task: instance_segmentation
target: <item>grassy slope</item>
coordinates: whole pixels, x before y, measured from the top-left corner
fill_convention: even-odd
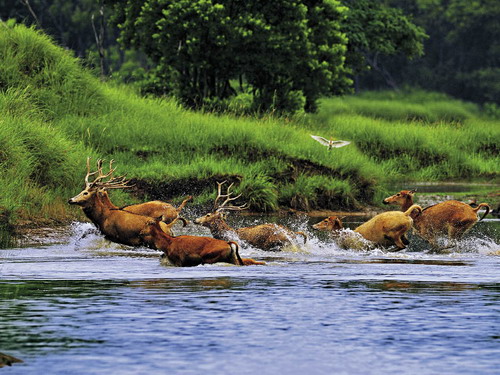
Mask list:
[[[186,194],[196,195],[195,203],[206,203],[213,195],[216,180],[228,179],[241,182],[237,188],[255,210],[272,210],[280,206],[299,208],[355,208],[379,199],[383,191],[382,184],[391,179],[499,179],[498,148],[499,124],[479,118],[475,107],[444,98],[420,94],[421,98],[388,98],[388,94],[325,100],[320,113],[291,120],[239,118],[185,111],[169,100],[141,98],[126,88],[102,84],[82,67],[69,53],[55,46],[47,37],[22,26],[9,28],[0,23],[0,167],[0,225],[8,226],[18,218],[42,217],[63,219],[76,210],[67,208],[66,199],[82,190],[86,156],[116,159],[117,171],[137,180],[139,198],[181,199]],[[311,132],[352,140],[353,145],[329,152],[309,137]],[[131,201],[127,194],[116,194],[112,197],[119,204]]]

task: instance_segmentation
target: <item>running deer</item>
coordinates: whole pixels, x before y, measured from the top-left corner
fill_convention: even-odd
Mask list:
[[[341,219],[336,216],[330,216],[312,226],[314,230],[315,229],[321,231],[325,231],[333,233],[337,232],[343,229],[343,224]]]
[[[224,262],[239,265],[262,265],[266,263],[247,258],[241,258],[239,254],[239,247],[237,243],[233,241],[227,241],[216,239],[209,237],[184,235],[175,237],[170,236],[161,229],[160,222],[153,220],[144,228],[140,235],[144,243],[155,249],[163,251],[165,257],[171,265],[185,267],[196,266],[202,264],[211,264],[219,262]]]
[[[177,220],[181,220],[185,226],[187,224],[187,220],[181,217],[180,214],[181,210],[185,207],[188,201],[192,199],[192,196],[188,196],[177,208],[170,204],[162,201],[157,200],[148,202],[124,206],[120,207],[120,209],[145,216],[151,217],[169,224]]]
[[[468,204],[454,200],[448,200],[443,202],[424,208],[421,214],[413,217],[414,221],[414,227],[418,235],[428,241],[435,247],[437,247],[436,240],[438,236],[447,236],[449,240],[458,240],[478,222],[478,211],[483,207],[487,209],[481,220],[489,213],[490,208],[487,203],[480,203],[474,208]],[[403,211],[408,209],[413,203],[413,198],[416,190],[403,190],[396,194],[384,199],[383,204],[399,205]]]
[[[294,246],[292,241],[296,241],[298,236],[304,237],[304,244],[308,238],[304,232],[294,232],[284,226],[275,224],[264,224],[236,229],[233,228],[228,225],[223,211],[232,210],[240,211],[246,208],[246,204],[239,206],[225,206],[230,202],[239,198],[241,194],[233,197],[230,191],[234,183],[231,183],[227,189],[226,194],[222,194],[221,190],[226,181],[221,183],[217,182],[218,186],[217,196],[214,203],[214,211],[210,213],[198,218],[193,221],[196,224],[204,226],[208,228],[214,238],[229,240],[238,238],[246,242],[252,246],[267,251],[279,251],[288,246]],[[221,204],[217,204],[221,198],[226,198]]]
[[[90,173],[90,157],[87,160],[87,173],[85,177],[85,189],[74,197],[68,200],[68,204],[81,206],[85,214],[110,241],[132,246],[139,246],[143,244],[140,234],[152,218],[146,216],[120,209],[112,203],[106,191],[108,189],[122,189],[130,186],[124,176],[111,177],[115,170],[112,166],[113,160],[111,160],[108,173],[104,174],[102,170],[103,161],[98,159],[96,171]],[[176,221],[167,224],[161,221],[159,224],[164,232],[171,234],[171,228]],[[90,183],[89,179],[92,176],[96,176]]]
[[[405,248],[409,243],[409,242],[405,234],[411,229],[413,222],[412,216],[422,212],[422,208],[418,205],[415,204],[408,208],[405,212],[397,211],[390,211],[379,214],[356,228],[354,232],[361,234],[366,239],[384,247],[395,245],[401,250]]]

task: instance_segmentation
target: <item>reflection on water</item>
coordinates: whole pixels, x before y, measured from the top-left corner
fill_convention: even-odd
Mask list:
[[[189,268],[163,267],[159,261],[159,252],[143,249],[133,249],[106,242],[87,225],[76,224],[70,237],[59,244],[0,250],[0,350],[25,361],[1,370],[11,374],[149,374],[486,374],[498,374],[500,280],[498,274],[500,257],[489,255],[499,248],[498,221],[481,222],[472,234],[449,254],[430,254],[418,247],[399,253],[385,253],[379,249],[363,253],[343,250],[313,233],[307,246],[299,252],[268,253],[246,248],[242,255],[267,260],[267,266],[238,267],[222,264]],[[297,223],[306,228],[310,223]]]
[[[166,279],[127,281],[0,281],[0,312],[2,316],[0,335],[2,349],[23,358],[25,363],[12,367],[11,372],[18,374],[39,374],[41,369],[50,374],[82,373],[89,374],[107,372],[125,374],[145,373],[276,374],[369,373],[428,374],[493,374],[497,370],[499,285],[484,283],[380,281],[343,281],[327,280],[309,274],[308,277],[245,278],[229,277],[186,280]]]

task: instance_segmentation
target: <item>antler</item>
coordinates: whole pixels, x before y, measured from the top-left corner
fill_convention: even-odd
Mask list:
[[[89,181],[89,177],[98,173],[100,171],[98,170],[94,172],[90,172],[90,157],[87,157],[87,163],[86,161],[87,171],[87,175],[86,173],[85,180],[86,188],[89,188],[91,184]]]
[[[110,160],[109,167],[109,171],[105,175],[102,170],[103,166],[103,160],[99,159],[97,162],[97,171],[93,172],[90,172],[90,156],[87,160],[87,174],[85,180],[87,187],[91,187],[89,186],[105,189],[112,189],[127,188],[133,186],[129,184],[129,180],[126,179],[124,175],[113,177],[112,176],[116,169],[112,167],[114,160]],[[88,181],[90,176],[94,175],[98,174],[96,178],[91,182]],[[107,181],[101,181],[107,178],[110,179]]]
[[[231,183],[226,190],[226,195],[221,193],[222,187],[227,181],[217,182],[218,188],[217,196],[215,200],[214,205],[215,212],[219,212],[223,210],[245,210],[248,206],[246,203],[240,206],[226,206],[226,204],[239,198],[243,194],[240,194],[234,197],[231,197],[232,193],[231,194],[230,190],[235,183]],[[226,198],[222,204],[217,204],[220,198]]]

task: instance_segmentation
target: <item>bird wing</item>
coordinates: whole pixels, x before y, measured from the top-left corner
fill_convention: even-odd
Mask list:
[[[311,135],[311,137],[320,143],[326,146],[330,146],[330,142],[326,139],[320,136]]]
[[[352,142],[347,141],[343,141],[339,140],[340,141],[331,141],[330,146],[330,147],[334,147],[337,148],[349,145]]]

